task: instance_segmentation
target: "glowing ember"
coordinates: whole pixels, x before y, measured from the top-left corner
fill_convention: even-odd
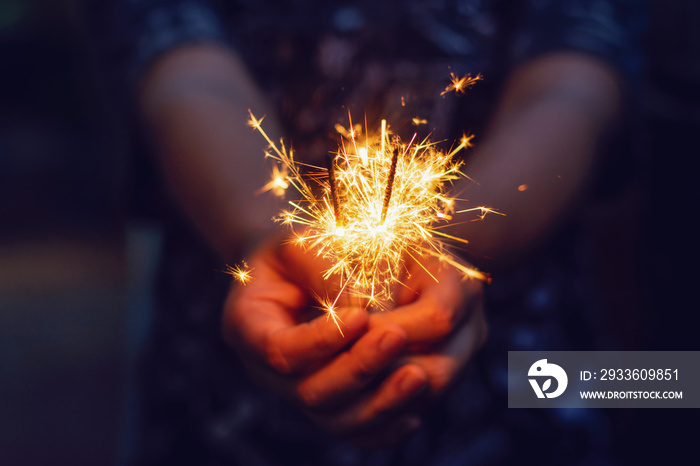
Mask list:
[[[226,272],[234,277],[238,281],[245,286],[252,278],[252,274],[251,276],[252,269],[249,269],[247,264],[244,262],[240,265],[233,266],[227,266]]]
[[[453,73],[449,73],[451,74],[451,82],[440,95],[444,95],[452,91],[455,91],[455,93],[463,93],[477,82],[483,79],[480,73],[477,76],[473,77],[469,73],[462,77],[459,77]]]
[[[281,171],[277,166],[273,166],[273,172],[271,181],[269,182],[259,190],[255,193],[257,194],[264,193],[262,192],[272,191],[276,196],[281,197],[283,196],[285,191],[289,186],[288,182],[286,181],[287,175],[287,171],[285,166]]]

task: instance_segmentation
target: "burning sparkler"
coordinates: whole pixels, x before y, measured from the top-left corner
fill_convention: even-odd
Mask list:
[[[464,136],[450,152],[442,152],[428,138],[418,141],[416,133],[407,143],[391,132],[384,119],[377,135],[370,135],[360,126],[353,126],[350,116],[348,128],[336,127],[342,137],[339,151],[327,157],[327,168],[309,166],[295,160],[293,151],[273,142],[261,127],[261,121],[250,112],[249,124],[263,136],[271,147],[266,155],[281,164],[264,190],[272,190],[279,194],[291,186],[301,194],[302,200],[289,202],[291,208],[283,211],[278,220],[287,225],[302,225],[303,232],[294,231],[294,242],[311,250],[331,264],[322,278],[338,277],[341,291],[334,300],[324,297],[319,298],[325,312],[339,327],[335,308],[341,293],[346,292],[365,301],[369,307],[386,308],[391,300],[393,287],[406,278],[408,259],[423,268],[431,277],[435,278],[423,264],[426,258],[433,257],[456,268],[464,277],[488,281],[487,275],[460,262],[447,248],[450,243],[468,243],[465,239],[450,235],[442,231],[447,221],[459,213],[480,211],[482,215],[494,211],[484,207],[455,211],[456,200],[445,193],[446,185],[464,176],[454,155],[471,146],[471,136]],[[303,175],[302,169],[316,171],[318,176]]]

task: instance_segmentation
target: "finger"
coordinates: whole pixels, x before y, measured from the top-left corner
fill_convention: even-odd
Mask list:
[[[327,429],[338,436],[345,437],[359,435],[384,425],[406,415],[402,410],[408,406],[428,385],[428,374],[418,365],[409,364],[397,370],[381,384],[377,391],[362,399],[340,413],[326,420],[325,424]]]
[[[254,253],[248,262],[252,268],[251,280],[245,285],[236,284],[233,288],[225,309],[225,323],[230,323],[232,328],[244,329],[249,334],[260,336],[268,333],[270,325],[289,326],[300,321],[308,320],[305,312],[316,297],[333,296],[330,282],[327,290],[321,291],[323,282],[322,273],[323,262],[312,254],[308,253],[293,245],[271,242]]]
[[[309,300],[303,289],[286,279],[279,271],[278,259],[275,250],[276,246],[272,244],[258,251],[249,260],[252,270],[252,280],[246,285],[234,284],[225,304],[222,319],[222,329],[225,340],[234,347],[258,350],[271,327],[277,328],[295,325],[297,311],[306,306]]]
[[[406,337],[405,332],[397,326],[385,326],[387,327],[373,329],[358,340],[348,351],[343,353],[332,361],[326,366],[300,382],[297,387],[297,393],[298,397],[307,409],[323,410],[336,406],[351,397],[356,395],[386,367],[395,360],[405,345]]]
[[[402,362],[413,364],[421,368],[427,374],[429,386],[429,393],[433,396],[438,396],[451,386],[457,376],[472,358],[474,354],[483,344],[487,335],[487,327],[482,306],[479,306],[467,324],[463,325],[442,345],[433,352],[426,354],[412,354],[406,357]]]
[[[430,279],[432,283],[425,283],[417,299],[409,304],[398,307],[390,312],[373,313],[370,317],[370,328],[391,323],[399,325],[407,332],[409,344],[430,344],[441,340],[451,334],[454,330],[473,310],[482,300],[483,288],[482,284],[473,280],[462,281],[456,276],[449,275],[440,277],[441,282],[437,283]]]
[[[289,374],[306,370],[311,366],[322,362],[356,339],[365,330],[367,323],[367,312],[361,309],[338,309],[336,319],[324,316],[299,324],[299,320],[305,319],[304,310],[309,308],[310,297],[307,292],[287,276],[306,267],[309,257],[298,252],[284,255],[279,251],[291,248],[272,244],[260,250],[251,258],[250,263],[253,267],[253,278],[247,286],[235,286],[225,305],[222,328],[226,341],[235,348],[246,358],[252,358],[283,374]],[[297,279],[303,274],[299,271]]]
[[[365,331],[368,321],[368,312],[361,308],[347,308],[339,310],[336,318],[338,322],[328,316],[320,316],[310,321],[296,325],[271,327],[265,339],[263,352],[266,357],[266,362],[281,374],[292,374],[304,372],[331,358],[344,347],[356,339]]]
[[[308,292],[317,296],[322,297],[328,295],[336,296],[338,290],[336,282],[323,279],[324,271],[331,267],[333,264],[319,255],[315,249],[308,249],[299,245],[289,243],[285,243],[276,249],[275,253],[278,272],[290,281],[297,284]]]

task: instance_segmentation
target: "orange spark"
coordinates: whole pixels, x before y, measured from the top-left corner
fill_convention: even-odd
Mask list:
[[[287,169],[284,165],[281,171],[277,166],[273,166],[273,172],[272,176],[271,181],[266,184],[255,193],[256,195],[268,191],[272,191],[275,196],[279,197],[283,197],[286,190],[289,186],[289,184],[286,180],[287,176]]]
[[[455,93],[464,93],[478,81],[483,79],[481,74],[476,75],[478,76],[473,77],[468,73],[461,77],[459,77],[453,73],[450,73],[451,77],[451,82],[440,95],[444,95],[452,91],[455,91]]]
[[[449,152],[443,152],[429,139],[417,140],[417,135],[404,143],[383,120],[375,136],[368,135],[364,127],[335,127],[344,140],[327,168],[328,178],[302,176],[298,164],[291,157],[292,152],[271,144],[270,156],[287,168],[287,182],[301,193],[303,199],[289,202],[292,208],[282,212],[279,221],[291,226],[301,225],[304,231],[294,232],[293,243],[312,250],[331,264],[323,274],[324,280],[335,276],[351,296],[361,298],[370,305],[385,309],[392,298],[392,290],[406,271],[406,260],[413,259],[419,263],[429,257],[435,257],[453,266],[466,278],[486,279],[487,275],[462,265],[448,249],[450,243],[467,244],[466,240],[440,231],[446,221],[452,221],[456,199],[446,193],[448,185],[465,176],[459,170],[461,163],[456,156],[458,152],[470,146],[473,136],[464,135]],[[327,315],[335,320],[335,307],[326,300],[318,299]],[[460,212],[480,211],[480,218],[493,210],[481,207]],[[310,185],[312,181],[320,184],[320,190]],[[324,168],[314,167],[322,172]]]
[[[237,265],[233,267],[227,265],[226,273],[233,276],[234,278],[242,284],[245,285],[252,279],[252,269],[249,269],[247,263],[243,261],[241,265]]]
[[[333,278],[342,285],[335,299],[315,297],[324,312],[342,332],[335,305],[343,292],[362,300],[369,307],[387,308],[392,298],[392,290],[407,272],[407,261],[414,262],[430,274],[424,262],[430,257],[455,268],[466,279],[490,280],[488,275],[463,264],[450,250],[450,246],[468,244],[466,239],[445,233],[442,228],[458,214],[477,211],[482,220],[487,213],[503,214],[483,206],[455,211],[456,198],[446,192],[454,181],[468,177],[459,170],[463,163],[456,158],[457,153],[472,146],[473,135],[465,135],[448,151],[443,152],[427,138],[419,140],[416,133],[409,141],[402,140],[382,119],[380,128],[372,136],[363,125],[353,125],[349,114],[347,127],[335,125],[341,139],[338,151],[328,158],[326,168],[310,166],[296,161],[292,150],[275,144],[261,127],[262,119],[256,119],[250,110],[249,125],[259,132],[270,145],[266,155],[279,163],[282,169],[275,167],[271,181],[260,190],[282,193],[291,185],[301,196],[299,201],[289,201],[291,208],[282,211],[277,220],[292,227],[301,226],[300,231],[292,231],[290,242],[311,250],[331,265],[322,274],[324,281]],[[441,95],[451,91],[462,93],[483,77],[467,75],[460,77],[451,72],[451,83]],[[251,278],[246,268],[232,268],[230,273],[244,283]],[[315,170],[315,176],[302,174],[301,165]],[[413,125],[427,124],[427,120],[415,116]]]

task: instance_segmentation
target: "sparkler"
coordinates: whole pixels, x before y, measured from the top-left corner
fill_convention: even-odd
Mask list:
[[[432,257],[455,268],[467,279],[491,280],[487,274],[466,266],[451,251],[449,246],[469,243],[464,239],[441,231],[456,214],[476,212],[481,220],[489,213],[502,214],[484,206],[455,211],[457,199],[446,194],[447,185],[465,176],[460,170],[461,162],[454,158],[458,152],[471,146],[472,136],[463,136],[459,143],[446,154],[427,138],[417,142],[417,133],[407,143],[392,132],[383,119],[378,134],[370,135],[367,128],[353,125],[349,114],[349,127],[335,126],[342,139],[338,151],[327,156],[325,169],[295,161],[293,150],[286,148],[281,140],[278,147],[261,127],[263,118],[257,119],[249,109],[249,125],[260,133],[270,146],[265,155],[276,161],[271,180],[257,192],[271,191],[281,198],[291,186],[301,195],[301,200],[289,202],[291,208],[283,211],[277,220],[290,226],[301,225],[304,232],[293,231],[295,243],[313,251],[332,265],[322,274],[324,279],[339,278],[340,290],[335,298],[315,296],[321,308],[342,333],[336,307],[340,296],[345,292],[364,301],[368,307],[387,308],[392,299],[392,289],[409,275],[407,263],[409,259],[437,281],[422,261]],[[440,95],[450,92],[463,93],[483,77],[467,75],[460,77],[451,72],[451,82]],[[228,267],[227,272],[244,285],[253,278],[245,261],[242,266]],[[426,120],[416,117],[412,121],[415,126],[427,124]],[[305,175],[306,170],[317,172]]]
[[[465,136],[447,153],[440,150],[428,138],[418,142],[416,133],[408,143],[392,132],[383,119],[379,134],[369,135],[360,125],[354,126],[349,114],[349,128],[335,127],[341,135],[341,143],[337,152],[327,156],[325,169],[297,162],[291,149],[287,150],[281,140],[278,147],[261,128],[262,119],[258,119],[250,112],[249,124],[263,136],[270,146],[266,155],[282,166],[275,168],[272,181],[264,187],[279,194],[289,187],[295,188],[302,197],[300,201],[289,201],[291,208],[283,211],[277,220],[286,225],[301,225],[304,231],[293,231],[293,242],[311,250],[331,264],[323,275],[323,279],[338,278],[341,290],[335,298],[319,297],[322,308],[340,329],[335,309],[338,299],[343,292],[362,300],[370,306],[386,310],[392,298],[392,289],[406,279],[408,259],[422,268],[434,279],[438,281],[423,264],[426,258],[434,257],[458,270],[464,277],[489,281],[488,275],[462,264],[447,246],[453,244],[467,244],[467,240],[444,233],[443,229],[455,214],[478,211],[483,215],[494,211],[483,206],[454,212],[457,199],[445,194],[447,185],[465,176],[460,170],[461,162],[454,157],[458,152],[471,146],[471,136]],[[310,175],[303,174],[301,169],[317,172]]]

